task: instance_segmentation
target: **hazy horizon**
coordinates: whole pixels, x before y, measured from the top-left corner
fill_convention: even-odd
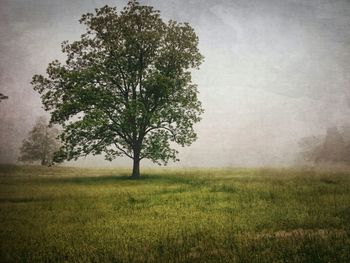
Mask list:
[[[350,107],[350,1],[300,0],[277,0],[199,1],[160,1],[139,1],[159,9],[164,20],[172,19],[181,22],[188,22],[194,27],[199,39],[199,49],[206,58],[200,69],[193,72],[193,81],[197,84],[205,112],[202,120],[196,127],[198,140],[189,147],[180,148],[180,162],[170,165],[194,167],[263,166],[280,166],[293,164],[299,150],[298,143],[302,137],[327,133],[326,129],[331,126],[349,125]],[[65,40],[76,41],[85,30],[78,22],[81,15],[105,4],[114,5],[120,10],[125,6],[126,1],[81,0],[77,1],[29,0],[1,0],[0,5],[0,92],[10,97],[0,103],[0,163],[12,163],[17,161],[21,143],[39,116],[47,114],[42,108],[40,97],[31,87],[30,83],[32,75],[45,72],[48,63],[55,59],[64,60],[59,44]],[[110,164],[101,156],[84,159],[68,165],[97,166],[129,166],[129,160],[118,158]],[[152,163],[142,161],[142,165],[148,166]]]

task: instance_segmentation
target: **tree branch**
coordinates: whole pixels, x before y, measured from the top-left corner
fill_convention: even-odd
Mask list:
[[[115,141],[114,144],[118,150],[119,150],[124,154],[129,157],[129,158],[134,159],[134,157],[127,153],[125,150],[118,146],[118,145]]]
[[[128,143],[131,143],[132,139],[128,133],[124,134],[119,130],[114,128],[114,127],[115,126],[111,127],[113,131],[117,133],[117,135],[118,135]],[[106,110],[103,112],[105,112],[110,120],[118,127],[120,127],[120,123],[116,122],[115,120],[110,113]]]
[[[169,128],[162,126],[155,126],[151,127],[145,131],[144,135],[145,135],[149,132],[153,130],[159,129],[163,129],[169,131],[173,137],[174,139],[175,137],[175,131]]]

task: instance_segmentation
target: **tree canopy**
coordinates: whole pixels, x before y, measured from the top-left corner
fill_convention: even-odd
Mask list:
[[[28,138],[23,141],[21,149],[21,155],[19,159],[21,161],[27,161],[31,162],[36,161],[40,161],[42,165],[51,165],[53,160],[54,153],[59,149],[60,145],[58,138],[59,132],[57,128],[48,126],[48,120],[44,117],[40,117],[37,121],[33,128],[29,133]]]
[[[173,143],[188,147],[197,137],[193,125],[200,121],[200,115],[203,111],[199,100],[197,86],[191,81],[191,69],[197,69],[203,60],[198,48],[198,39],[193,28],[187,23],[180,23],[171,20],[166,23],[160,18],[160,12],[149,6],[142,6],[136,1],[130,1],[122,11],[118,12],[116,7],[105,6],[82,16],[80,22],[86,26],[86,33],[82,35],[80,40],[70,43],[66,41],[62,43],[62,51],[68,56],[64,64],[56,60],[47,67],[47,76],[35,75],[32,82],[34,89],[40,93],[45,109],[51,112],[51,122],[62,125],[63,131],[61,138],[64,144],[55,157],[55,161],[71,160],[90,154],[99,154],[104,153],[107,160],[111,160],[118,156],[126,156],[132,158],[134,163],[132,177],[139,178],[139,161],[145,158],[159,164],[166,164],[171,160],[176,161],[177,150],[173,148]]]

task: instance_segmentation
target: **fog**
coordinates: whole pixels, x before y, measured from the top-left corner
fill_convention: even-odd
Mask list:
[[[199,71],[193,71],[193,79],[198,85],[204,109],[203,120],[195,127],[199,138],[191,147],[179,148],[181,161],[171,166],[211,167],[224,166],[284,166],[293,164],[299,151],[298,141],[303,137],[315,134],[325,134],[327,127],[349,124],[350,108],[350,1],[320,0],[225,0],[219,1],[177,0],[173,1],[139,1],[154,6],[161,11],[162,17],[190,23],[198,34],[200,51],[206,58]],[[0,163],[13,163],[17,161],[21,143],[39,116],[44,114],[39,96],[30,85],[31,77],[35,74],[45,72],[48,63],[54,59],[64,60],[59,44],[64,40],[77,40],[84,29],[78,22],[81,15],[105,4],[116,5],[120,11],[126,1],[70,0],[0,0],[0,92],[10,97],[0,102]],[[105,166],[129,165],[129,160],[121,158],[109,163],[102,156],[83,159],[68,165]],[[152,165],[146,161],[143,165]]]

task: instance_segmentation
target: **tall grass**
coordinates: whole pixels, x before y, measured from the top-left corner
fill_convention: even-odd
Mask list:
[[[128,180],[129,169],[88,169],[57,167],[47,168],[28,166],[0,166],[0,262],[7,262],[350,262],[350,171],[324,171],[296,169],[172,169],[145,170],[141,180]]]

